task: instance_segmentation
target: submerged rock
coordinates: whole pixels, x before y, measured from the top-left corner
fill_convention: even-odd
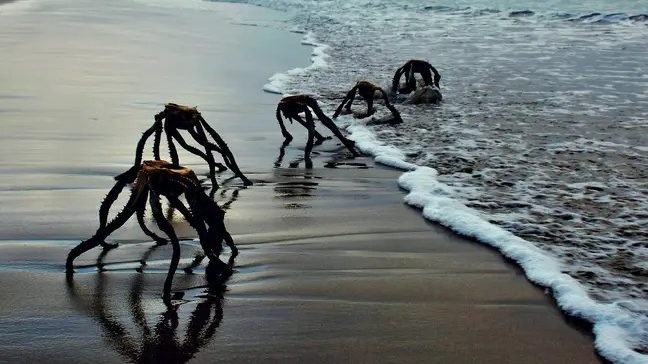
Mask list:
[[[637,14],[639,15],[634,15],[629,17],[630,20],[640,22],[640,21],[643,22],[648,21],[648,14]]]
[[[575,18],[569,19],[567,20],[571,21],[584,21],[589,20],[593,18],[598,17],[602,15],[602,13],[596,12],[588,14]]]
[[[513,11],[509,13],[509,17],[522,17],[533,16],[535,13],[533,11],[529,10],[523,10],[521,11]]]
[[[439,89],[435,87],[431,86],[425,86],[419,88],[408,96],[404,103],[405,104],[436,104],[442,102],[442,95]]]
[[[379,118],[372,118],[369,122],[368,120],[367,125],[396,125],[402,123],[402,119],[389,114]]]

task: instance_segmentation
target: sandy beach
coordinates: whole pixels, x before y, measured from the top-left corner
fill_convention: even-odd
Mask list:
[[[266,79],[276,72],[308,64],[311,48],[299,45],[300,36],[271,27],[287,15],[251,6],[190,2],[181,7],[172,1],[58,2],[42,0],[19,14],[0,15],[0,70],[0,122],[4,131],[0,136],[0,362],[180,362],[455,363],[598,363],[588,326],[566,320],[547,294],[527,281],[521,271],[492,250],[425,221],[417,210],[404,206],[396,180],[400,172],[374,164],[370,157],[343,159],[339,143],[330,140],[315,148],[313,169],[289,167],[302,156],[305,131],[291,124],[295,139],[278,162],[282,138],[273,116],[278,96],[261,92]],[[225,171],[216,199],[227,208],[226,223],[241,251],[225,288],[206,279],[204,265],[191,274],[177,273],[173,290],[184,295],[171,310],[160,299],[171,248],[155,246],[139,229],[134,219],[110,237],[121,246],[104,254],[97,248],[76,260],[77,272],[69,282],[64,273],[64,259],[70,248],[96,231],[98,205],[113,183],[112,177],[128,168],[140,133],[152,124],[152,116],[170,101],[198,106],[206,120],[226,138],[242,170],[256,183],[247,188]],[[171,221],[182,239],[182,264],[187,264],[199,247],[192,229],[178,215]],[[208,170],[200,161],[185,152],[180,159],[203,175]]]

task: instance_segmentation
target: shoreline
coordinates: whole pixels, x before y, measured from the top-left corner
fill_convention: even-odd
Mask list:
[[[509,231],[489,222],[480,212],[463,204],[450,192],[453,188],[438,180],[436,169],[407,163],[404,153],[375,139],[374,132],[365,129],[363,122],[356,122],[349,118],[352,124],[346,129],[352,133],[349,138],[361,144],[363,152],[372,155],[379,163],[402,171],[397,181],[405,193],[404,202],[420,210],[423,218],[446,227],[456,234],[498,251],[504,258],[513,262],[522,270],[531,284],[551,291],[554,304],[564,310],[563,315],[589,328],[589,334],[594,336],[595,345],[598,349],[598,354],[609,360],[623,362],[643,362],[645,358],[642,341],[634,336],[642,337],[646,321],[640,310],[632,309],[614,302],[608,303],[605,299],[595,300],[590,295],[586,284],[562,270],[560,260],[530,241],[522,238]],[[306,44],[311,44],[317,48],[328,47],[328,44],[317,42],[309,30],[310,40]],[[298,69],[274,75],[271,81],[283,82],[282,76],[303,70]],[[325,58],[320,58],[316,61],[325,62]],[[314,58],[312,66],[317,66]],[[441,192],[431,193],[432,189]]]
[[[204,269],[193,275],[176,274],[174,288],[185,293],[185,299],[176,309],[181,331],[170,338],[179,339],[189,323],[219,328],[187,358],[197,362],[266,360],[271,362],[388,361],[464,361],[499,362],[597,361],[590,337],[566,324],[555,304],[496,252],[423,220],[419,212],[402,204],[402,193],[394,182],[400,172],[375,165],[370,158],[331,161],[339,148],[333,140],[315,149],[313,170],[271,167],[280,154],[281,136],[273,117],[277,96],[263,93],[264,70],[249,71],[255,57],[271,49],[253,50],[244,45],[274,40],[273,64],[263,68],[290,69],[307,60],[307,52],[292,43],[300,36],[225,24],[216,29],[248,43],[212,42],[203,37],[176,37],[170,29],[166,41],[177,46],[183,56],[150,66],[142,57],[156,51],[142,52],[134,47],[121,57],[129,60],[117,79],[93,85],[104,71],[69,78],[64,86],[73,98],[82,97],[85,110],[69,119],[72,104],[64,98],[59,110],[55,95],[34,88],[51,80],[38,74],[20,84],[9,83],[11,92],[32,98],[5,101],[1,107],[18,110],[6,114],[7,129],[26,154],[5,162],[4,172],[14,169],[24,182],[2,178],[0,198],[5,206],[22,206],[16,210],[1,212],[0,286],[9,298],[0,304],[3,319],[0,358],[42,360],[55,356],[62,361],[79,361],[100,357],[107,363],[129,358],[128,347],[155,350],[155,344],[137,337],[134,330],[120,340],[107,316],[132,323],[131,313],[141,310],[150,325],[171,314],[161,306],[159,295],[169,256],[167,247],[152,252],[142,274],[136,272],[141,263],[132,259],[148,253],[150,245],[133,221],[112,237],[125,243],[105,257],[105,273],[97,273],[97,251],[90,251],[75,263],[81,266],[72,283],[64,283],[63,258],[73,241],[50,242],[55,239],[77,240],[95,231],[98,202],[112,184],[111,177],[128,165],[138,130],[150,124],[150,115],[172,96],[198,104],[208,122],[216,124],[234,151],[239,165],[256,183],[245,190],[235,181],[225,184],[218,194],[220,204],[230,202],[226,223],[241,251],[222,301],[204,300]],[[43,165],[51,160],[37,148],[52,145],[52,149],[76,139],[61,136],[44,122],[43,134],[24,138],[22,118],[59,122],[66,116],[76,129],[65,129],[80,140],[51,168]],[[213,34],[213,19],[187,9],[161,13],[179,17],[179,27],[192,25],[200,34]],[[301,159],[305,131],[292,126],[296,138],[286,150],[282,166]],[[237,67],[212,64],[211,57],[224,51],[237,52]],[[130,32],[148,28],[135,13],[126,19]],[[165,73],[184,63],[193,64],[193,72],[177,77]],[[197,42],[202,50],[195,57],[181,52],[183,42]],[[173,221],[180,236],[192,237],[196,235],[183,221]],[[182,253],[187,263],[197,243],[185,240]],[[89,59],[112,66],[102,53],[90,54]],[[120,34],[97,33],[110,45]],[[110,13],[110,5],[86,3],[85,7],[97,7]],[[206,308],[215,310],[210,319],[196,314]],[[30,68],[29,62],[19,65],[9,64],[16,72]],[[114,130],[105,128],[106,119],[119,124]],[[102,97],[82,94],[90,87]],[[201,162],[184,155],[190,167]],[[81,127],[97,117],[92,130]],[[137,80],[127,92],[123,82]],[[44,73],[62,65],[46,65]],[[84,24],[70,24],[70,32]],[[173,87],[188,83],[185,90]]]
[[[382,164],[401,172],[397,180],[399,186],[404,193],[404,203],[419,211],[422,218],[430,222],[444,227],[453,233],[495,251],[520,270],[530,284],[549,292],[553,303],[561,312],[566,321],[575,323],[576,327],[586,330],[586,334],[592,336],[599,358],[604,361],[635,362],[639,363],[643,361],[643,351],[631,347],[632,339],[627,339],[620,345],[617,340],[627,334],[624,330],[631,326],[636,332],[641,330],[643,318],[632,311],[619,307],[615,304],[598,302],[591,298],[582,283],[562,272],[556,259],[529,242],[508,231],[486,221],[479,213],[453,198],[445,194],[453,189],[437,180],[437,171],[433,168],[415,165],[405,161],[402,152],[367,137],[367,132],[361,124],[355,123],[351,125],[352,133],[351,139],[359,143]],[[353,138],[353,132],[359,133],[360,138]],[[443,191],[439,193],[430,193],[431,190]]]

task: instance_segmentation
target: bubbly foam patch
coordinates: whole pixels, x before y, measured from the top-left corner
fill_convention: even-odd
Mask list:
[[[329,56],[326,52],[329,46],[321,43],[318,43],[314,37],[312,32],[307,32],[304,36],[301,42],[303,45],[312,46],[313,50],[311,60],[312,64],[304,68],[295,68],[283,73],[277,73],[269,78],[269,82],[263,86],[263,90],[270,93],[281,94],[300,93],[296,91],[290,91],[287,86],[292,78],[296,76],[303,75],[309,72],[328,66],[327,59]]]
[[[645,363],[647,357],[629,348],[629,346],[642,346],[642,337],[648,336],[648,320],[645,315],[628,310],[617,303],[599,303],[592,299],[585,288],[574,278],[562,272],[564,268],[555,257],[531,243],[487,221],[488,216],[459,202],[461,198],[456,195],[455,189],[439,181],[437,171],[429,167],[420,167],[398,159],[404,155],[400,151],[377,140],[372,133],[363,126],[357,123],[346,128],[351,132],[351,139],[355,141],[363,152],[372,154],[384,164],[409,171],[400,176],[398,180],[399,185],[408,192],[404,199],[407,204],[421,209],[425,218],[443,225],[460,234],[474,239],[498,249],[507,257],[517,262],[524,270],[529,280],[539,285],[550,288],[561,309],[571,314],[585,319],[593,323],[596,336],[595,346],[607,357],[623,363]]]

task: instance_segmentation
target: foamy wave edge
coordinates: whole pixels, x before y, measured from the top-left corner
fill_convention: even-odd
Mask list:
[[[263,90],[270,93],[279,94],[287,94],[286,86],[287,82],[293,77],[309,72],[316,69],[328,67],[327,59],[329,56],[326,52],[329,47],[328,45],[317,42],[312,32],[305,32],[305,34],[301,42],[302,45],[314,46],[311,57],[311,65],[303,68],[299,67],[282,73],[276,73],[267,80],[270,82],[263,86]],[[298,32],[294,30],[290,30],[293,32]]]
[[[405,171],[398,179],[399,186],[408,191],[404,199],[407,204],[421,209],[423,217],[447,227],[457,233],[498,249],[504,256],[517,262],[531,282],[550,289],[560,309],[568,314],[591,322],[595,338],[594,343],[597,350],[603,357],[614,362],[633,364],[648,364],[648,355],[640,353],[631,348],[646,344],[644,338],[648,337],[648,319],[621,307],[619,303],[599,303],[591,299],[582,285],[572,277],[561,272],[561,265],[557,260],[531,243],[487,221],[479,212],[464,205],[456,198],[452,187],[438,181],[438,173],[435,169],[406,162],[405,154],[396,147],[387,145],[376,138],[375,134],[361,122],[347,116],[339,118],[336,123],[349,133],[349,137],[363,153],[372,155],[377,163]],[[313,46],[312,64],[304,68],[295,68],[284,73],[277,73],[269,78],[270,82],[263,87],[264,91],[279,94],[286,94],[285,87],[291,78],[319,68],[329,67],[326,60],[329,56],[326,51],[330,46],[316,41],[313,33],[308,31],[300,43]]]
[[[562,272],[560,264],[557,260],[527,241],[487,221],[479,212],[464,205],[456,198],[452,187],[438,181],[438,173],[435,169],[406,162],[405,154],[396,147],[386,145],[377,139],[373,132],[357,121],[351,121],[346,130],[350,133],[349,137],[362,152],[372,155],[377,163],[407,171],[398,178],[398,185],[408,191],[404,199],[407,204],[421,209],[424,217],[449,228],[455,232],[496,248],[505,256],[515,261],[520,265],[531,282],[550,289],[559,307],[566,313],[586,320],[592,323],[595,337],[595,345],[600,354],[611,361],[622,363],[648,363],[648,356],[631,349],[643,344],[642,339],[648,337],[648,319],[622,307],[617,303],[597,303],[589,297],[585,289],[577,280]]]

